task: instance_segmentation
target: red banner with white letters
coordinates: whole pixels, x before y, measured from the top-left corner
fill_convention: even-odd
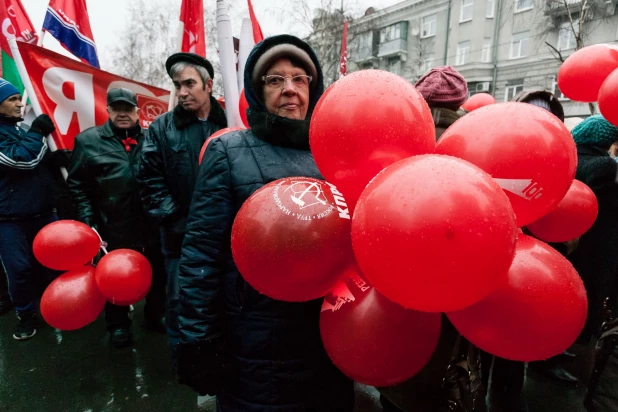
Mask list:
[[[88,128],[104,124],[108,118],[106,98],[108,90],[121,87],[129,89],[136,93],[140,114],[139,124],[145,129],[161,114],[167,112],[169,91],[121,77],[98,69],[37,46],[19,42],[19,49],[43,112],[52,118],[56,126],[53,136],[59,149],[73,149],[75,135]]]

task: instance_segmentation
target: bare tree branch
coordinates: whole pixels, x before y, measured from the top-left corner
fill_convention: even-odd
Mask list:
[[[550,49],[550,50],[556,59],[557,58],[560,62],[564,62],[564,59],[561,52],[555,47],[548,42],[546,40],[545,43]]]

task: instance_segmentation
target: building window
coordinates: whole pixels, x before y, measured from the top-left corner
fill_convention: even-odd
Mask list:
[[[564,96],[558,86],[558,84],[555,76],[552,79],[552,84],[551,89],[554,96],[560,100],[570,100],[565,96]]]
[[[398,39],[407,39],[407,22],[399,22],[392,25],[385,27],[380,30],[380,43],[383,43]]]
[[[484,38],[483,46],[482,50],[481,61],[486,63],[491,61],[491,38]]]
[[[468,63],[469,58],[470,46],[470,41],[466,41],[458,43],[456,61],[456,66],[464,65],[464,64]]]
[[[495,1],[493,0],[487,0],[486,11],[486,18],[493,18],[494,16],[494,7]]]
[[[519,93],[524,89],[523,79],[520,79],[516,80],[510,81],[505,90],[505,97],[504,101],[506,102],[511,100]]]
[[[510,59],[520,58],[524,57],[528,55],[529,44],[530,42],[529,31],[522,32],[513,34],[512,39],[510,53]]]
[[[460,23],[463,22],[471,21],[473,17],[474,0],[461,0],[460,21]]]
[[[394,74],[399,75],[400,75],[401,63],[400,58],[398,57],[388,58],[388,71]]]
[[[515,13],[520,12],[532,9],[533,7],[533,0],[515,0]]]
[[[579,29],[579,19],[573,20],[573,30],[569,21],[565,22],[560,25],[558,39],[558,43],[557,47],[560,51],[564,50],[573,49],[576,47],[576,34]]]
[[[426,16],[422,18],[421,38],[425,38],[437,35],[436,34],[437,28],[437,14],[431,14],[433,15]]]
[[[427,72],[433,67],[434,56],[433,52],[432,54],[428,54],[423,60],[421,68],[422,73],[426,73]]]

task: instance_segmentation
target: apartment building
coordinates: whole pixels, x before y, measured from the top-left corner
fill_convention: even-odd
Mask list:
[[[556,84],[556,75],[560,64],[559,55],[564,59],[575,51],[576,39],[572,27],[579,28],[578,19],[583,7],[590,8],[587,19],[582,24],[584,45],[603,43],[618,43],[618,14],[616,10],[616,0],[408,0],[381,10],[368,9],[364,17],[351,23],[348,65],[349,71],[373,68],[388,70],[414,82],[430,68],[443,65],[453,65],[467,78],[470,94],[485,92],[492,94],[499,101],[507,101],[524,88],[540,87],[552,91],[563,101],[566,116],[585,116],[590,114],[589,105],[570,101],[562,96]]]

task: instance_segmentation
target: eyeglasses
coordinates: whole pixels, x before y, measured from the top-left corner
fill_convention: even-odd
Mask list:
[[[308,87],[308,86],[312,80],[312,76],[306,75],[299,75],[290,77],[286,77],[279,75],[267,75],[262,77],[262,81],[268,86],[274,88],[283,88],[285,84],[286,80],[290,80],[293,87],[297,88],[301,87]]]

